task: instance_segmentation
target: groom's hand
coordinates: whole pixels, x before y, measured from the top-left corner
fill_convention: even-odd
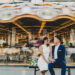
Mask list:
[[[52,63],[56,61],[54,59],[50,59],[51,64]]]

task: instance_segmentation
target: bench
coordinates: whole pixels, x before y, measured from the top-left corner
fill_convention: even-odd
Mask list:
[[[66,66],[67,70],[65,71],[68,71],[68,75],[71,75],[71,69],[75,69],[75,66]],[[34,70],[34,75],[36,75],[36,72],[40,70],[39,69],[38,66],[29,66],[29,68],[33,68]],[[53,67],[56,68],[61,68],[59,67]]]

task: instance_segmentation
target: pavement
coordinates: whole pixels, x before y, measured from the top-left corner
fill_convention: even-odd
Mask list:
[[[4,66],[0,66],[0,75],[34,75],[34,70],[32,69],[27,68],[23,67],[12,67]],[[61,75],[61,69],[54,69],[56,73],[56,75]],[[75,69],[71,69],[71,75],[75,75]],[[39,71],[38,70],[37,75],[41,75]],[[50,75],[49,71],[48,73],[47,71],[46,75]],[[65,74],[68,75],[68,73]]]

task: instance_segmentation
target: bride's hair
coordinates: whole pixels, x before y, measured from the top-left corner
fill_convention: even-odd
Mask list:
[[[47,38],[49,37],[44,37],[42,41],[42,44],[44,44],[44,41],[49,39]],[[49,46],[48,43],[47,46]]]

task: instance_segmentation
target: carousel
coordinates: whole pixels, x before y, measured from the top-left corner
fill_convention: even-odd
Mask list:
[[[11,3],[1,4],[0,7],[0,38],[0,47],[1,45],[0,52],[0,56],[1,56],[0,60],[3,60],[4,63],[16,61],[14,62],[21,62],[25,64],[37,65],[37,61],[38,57],[37,56],[39,52],[37,47],[26,47],[25,41],[30,41],[37,37],[40,37],[40,35],[48,36],[50,39],[53,38],[54,35],[61,35],[63,38],[64,43],[68,48],[68,46],[70,42],[74,44],[75,46],[75,2],[66,2],[68,3],[60,2],[44,2],[41,0],[37,2],[34,2],[33,0],[30,2],[25,2],[15,3]],[[75,62],[75,58],[74,58],[71,60],[68,59],[70,58],[72,53],[74,53],[75,53],[75,48],[72,48],[72,52],[71,54],[70,49],[67,48],[67,55],[66,57],[68,62],[69,61]],[[6,44],[4,48],[3,46],[4,42],[5,43],[9,44],[8,45],[8,47]],[[36,43],[36,41],[33,41],[33,43]],[[20,46],[15,44],[21,44]],[[28,40],[27,38],[28,36]],[[16,47],[17,46],[19,47]]]

